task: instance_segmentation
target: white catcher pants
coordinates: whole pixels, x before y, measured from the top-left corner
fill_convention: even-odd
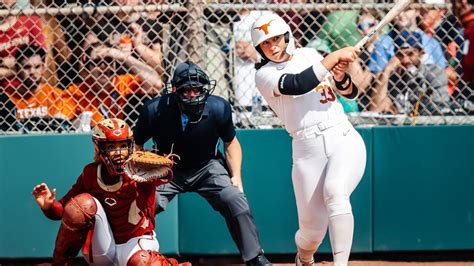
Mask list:
[[[145,235],[133,238],[122,244],[116,244],[109,224],[106,215],[102,206],[98,200],[94,198],[97,205],[97,211],[95,218],[94,232],[92,238],[92,247],[93,263],[91,263],[88,256],[84,256],[85,260],[91,265],[111,265],[126,266],[129,258],[136,252],[140,250],[146,250],[159,251],[159,244],[154,231],[152,235]]]
[[[301,133],[292,140],[293,152],[293,161],[292,178],[298,213],[299,223],[299,229],[295,237],[298,247],[307,250],[316,250],[326,234],[330,217],[343,214],[352,214],[349,198],[363,176],[366,162],[366,150],[363,140],[347,119],[340,123],[322,131],[318,129]]]

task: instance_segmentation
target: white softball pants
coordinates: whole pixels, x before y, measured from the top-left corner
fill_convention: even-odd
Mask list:
[[[348,214],[352,215],[351,205],[349,200],[350,196],[362,178],[366,162],[366,149],[361,136],[347,120],[323,131],[308,132],[293,138],[292,144],[293,148],[293,161],[292,178],[297,207],[299,223],[299,229],[294,237],[298,247],[305,250],[316,250],[321,243],[327,231],[330,218],[339,215]],[[349,232],[342,232],[342,234],[350,234],[351,246],[353,230]]]
[[[116,244],[113,235],[112,231],[108,222],[107,217],[102,206],[98,200],[94,198],[97,205],[97,212],[95,216],[95,221],[94,230],[92,238],[92,249],[91,251],[93,258],[92,264],[88,256],[84,256],[85,260],[91,265],[111,265],[126,266],[129,259],[135,252],[142,250],[146,250],[159,251],[159,244],[154,231],[152,235],[145,235],[133,238],[122,244]]]

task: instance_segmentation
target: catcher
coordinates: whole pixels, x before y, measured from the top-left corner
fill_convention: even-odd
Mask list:
[[[173,175],[171,169],[173,161],[166,157],[153,158],[147,156],[152,153],[143,152],[131,155],[134,149],[134,141],[132,132],[127,124],[119,119],[104,119],[93,130],[92,138],[95,148],[94,162],[86,166],[76,182],[64,197],[56,202],[56,189],[50,190],[45,183],[38,184],[32,192],[39,206],[47,217],[54,220],[62,220],[56,240],[53,257],[53,264],[64,265],[70,262],[77,254],[81,248],[84,258],[89,264],[104,265],[179,265],[175,259],[168,259],[159,253],[159,244],[154,232],[155,224],[154,218],[155,194],[156,186],[169,182]],[[148,175],[141,170],[141,164],[149,165],[148,169],[152,174]]]

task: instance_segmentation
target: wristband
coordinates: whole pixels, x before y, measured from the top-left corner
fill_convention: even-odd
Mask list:
[[[339,91],[344,91],[349,89],[352,83],[352,82],[351,78],[349,74],[345,73],[345,74],[342,80],[340,81],[336,81],[333,76],[336,87]],[[346,86],[343,85],[347,82],[348,82]]]

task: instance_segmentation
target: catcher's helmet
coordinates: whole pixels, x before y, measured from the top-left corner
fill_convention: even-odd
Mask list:
[[[251,35],[253,44],[256,49],[258,53],[263,59],[268,60],[264,54],[259,46],[262,42],[273,37],[284,34],[286,43],[286,54],[292,55],[295,49],[295,41],[293,36],[289,25],[278,15],[274,13],[266,14],[258,18],[253,24],[251,30]]]
[[[215,80],[210,80],[207,74],[198,66],[191,61],[187,60],[177,66],[172,79],[171,84],[175,90],[173,94],[182,112],[188,116],[191,122],[199,122],[201,118],[207,99],[214,89],[215,87]],[[198,96],[191,98],[189,98],[184,95],[184,91],[189,88],[197,88],[200,92]]]
[[[132,154],[134,147],[133,134],[130,128],[126,122],[120,119],[113,118],[111,119],[106,119],[99,122],[94,128],[92,134],[92,138],[95,145],[96,149],[99,154],[100,158],[107,168],[108,172],[113,176],[120,175],[124,173],[125,165],[126,160],[122,162],[117,164],[109,157],[109,152],[106,148],[106,144],[109,142],[120,141],[126,141],[128,148],[128,157]]]

